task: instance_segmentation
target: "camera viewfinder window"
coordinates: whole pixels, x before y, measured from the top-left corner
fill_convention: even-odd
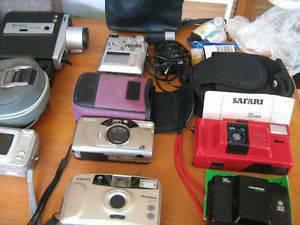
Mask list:
[[[10,148],[13,141],[14,135],[12,134],[6,134],[0,133],[0,155],[7,155],[8,152]]]

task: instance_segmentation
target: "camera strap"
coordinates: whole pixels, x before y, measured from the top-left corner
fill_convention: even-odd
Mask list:
[[[68,163],[69,154],[71,150],[71,146],[70,146],[66,155],[60,162],[55,175],[53,179],[44,192],[40,200],[36,210],[34,214],[31,218],[27,225],[38,225],[40,217],[47,203],[47,202],[58,183],[62,175],[62,174]]]
[[[55,216],[58,214],[54,214],[44,225],[56,225],[60,222],[58,218]]]
[[[33,177],[34,177],[32,168],[27,171],[27,182],[28,186],[29,202],[30,212],[30,216],[31,218],[34,214],[37,208],[37,202],[36,198],[35,193],[33,182]]]
[[[188,191],[197,210],[203,218],[203,206],[202,208],[200,201],[198,200],[197,193],[204,202],[204,195],[205,195],[204,191],[200,185],[198,183],[191,175],[186,167],[183,155],[182,144],[182,134],[177,134],[176,137],[174,149],[174,155],[175,165],[178,173],[185,186]]]

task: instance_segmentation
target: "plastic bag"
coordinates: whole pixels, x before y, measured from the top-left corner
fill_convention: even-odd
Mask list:
[[[237,16],[229,20],[226,28],[232,39],[234,39],[240,48],[244,51],[248,53],[258,54],[272,57],[273,58],[281,58],[291,75],[293,75],[300,72],[300,9],[282,9],[277,7],[273,7],[262,15],[258,17],[255,21],[250,23],[246,18]]]

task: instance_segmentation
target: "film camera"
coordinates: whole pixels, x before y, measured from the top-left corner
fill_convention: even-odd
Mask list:
[[[74,177],[65,194],[60,216],[60,222],[64,225],[69,225],[73,224],[80,225],[87,225],[124,224],[157,225],[160,223],[160,204],[161,200],[160,193],[160,184],[157,179],[120,175],[105,175],[83,174]]]
[[[238,171],[283,174],[287,174],[292,165],[292,159],[289,138],[289,129],[287,125],[282,125],[251,121],[223,120],[215,120],[198,118],[196,121],[194,152],[194,165],[197,167],[217,169],[226,169]]]
[[[143,36],[137,36],[133,38],[132,37],[122,36],[111,34],[108,38],[104,53],[98,69],[99,72],[124,73],[141,75],[144,70],[144,65],[147,53],[148,44],[144,40]]]
[[[207,225],[228,225],[232,224],[245,225],[252,225],[256,224],[263,225],[291,225],[291,214],[288,188],[278,183],[268,181],[268,180],[255,177],[243,176],[214,176],[208,183],[207,214]]]
[[[68,62],[68,54],[71,52],[82,52],[82,50],[88,47],[88,28],[80,27],[73,27],[70,16],[62,13],[46,12],[8,12],[5,16],[2,22],[0,32],[0,58],[5,58],[20,57],[24,56],[28,57],[32,57],[39,62],[40,66],[49,74],[53,73],[54,68],[57,70],[61,68],[63,63]]]
[[[110,161],[124,161],[142,163],[148,163],[151,161],[153,148],[154,122],[145,121],[113,119],[94,117],[80,117],[76,127],[72,146],[72,150],[75,158],[80,159]]]
[[[4,127],[0,127],[0,174],[5,175],[20,176],[24,177],[28,175],[27,174],[28,169],[32,168],[33,163],[37,158],[39,142],[39,138],[37,133],[35,131],[27,129],[10,128]]]

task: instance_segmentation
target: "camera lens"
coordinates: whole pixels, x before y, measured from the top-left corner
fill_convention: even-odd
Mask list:
[[[111,144],[118,145],[122,145],[126,143],[127,143],[130,138],[130,132],[129,128],[124,125],[120,124],[116,124],[108,128],[106,134],[105,133],[107,141],[111,143]]]
[[[232,137],[235,141],[239,141],[243,138],[242,137],[240,133],[234,133],[233,132]]]
[[[89,33],[88,28],[84,27],[82,31],[82,40],[83,48],[86,49],[88,48],[89,40]]]
[[[81,50],[88,48],[89,38],[88,28],[80,27],[68,27],[66,33],[66,44],[67,48],[71,51],[83,51]]]
[[[244,129],[240,128],[232,128],[230,129],[229,130],[229,142],[231,143],[242,144],[246,144],[247,139],[246,136],[246,131]]]
[[[112,208],[119,209],[123,207],[124,207],[124,206],[126,202],[125,198],[121,195],[117,194],[113,196],[112,196],[110,200],[110,204]]]

